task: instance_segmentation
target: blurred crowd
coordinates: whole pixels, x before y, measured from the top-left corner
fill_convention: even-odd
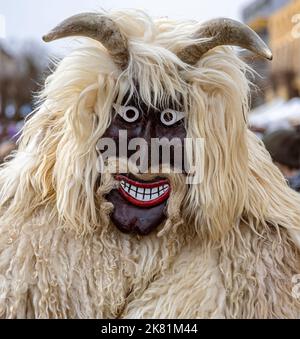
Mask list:
[[[14,45],[14,51],[4,44],[0,44],[0,164],[4,159],[15,147],[17,136],[23,125],[24,120],[32,111],[33,94],[39,91],[39,84],[45,71],[45,62],[47,59],[44,53],[39,47],[32,44],[24,44],[18,48]]]
[[[298,192],[300,192],[300,128],[299,127],[292,129],[280,129],[273,132],[267,134],[263,137],[263,141],[272,158],[275,165],[279,168],[282,173],[286,178],[291,188],[292,188]]]

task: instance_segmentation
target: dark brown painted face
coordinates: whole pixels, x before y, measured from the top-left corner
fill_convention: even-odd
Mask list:
[[[114,210],[111,216],[111,219],[118,229],[125,233],[133,233],[145,236],[149,234],[160,226],[166,220],[166,209],[169,197],[171,193],[171,188],[167,179],[160,175],[150,181],[145,181],[139,180],[129,173],[123,173],[115,177],[120,181],[120,190],[114,190],[106,197],[114,206]],[[184,121],[184,116],[180,111],[180,107],[175,107],[171,104],[166,107],[157,108],[149,107],[133,96],[127,103],[126,98],[120,107],[115,107],[115,114],[112,122],[110,126],[103,137],[113,139],[117,147],[117,158],[119,155],[119,143],[127,144],[127,155],[129,159],[136,152],[129,149],[129,145],[130,141],[136,138],[141,138],[145,140],[148,145],[148,157],[142,158],[147,160],[147,166],[151,167],[151,140],[165,138],[169,140],[176,138],[181,141],[183,146],[186,135],[186,131]],[[174,155],[176,150],[172,149],[168,165],[174,167],[176,161]],[[120,141],[119,136],[119,131],[126,131],[128,136],[127,140]],[[163,160],[161,151],[157,157],[160,166]],[[182,159],[184,159],[184,147],[178,152],[182,152]]]

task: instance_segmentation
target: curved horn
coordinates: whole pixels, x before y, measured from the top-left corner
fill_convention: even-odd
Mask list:
[[[107,49],[115,63],[123,70],[127,67],[129,61],[129,57],[127,41],[114,21],[104,15],[95,13],[84,13],[75,15],[65,20],[43,37],[44,42],[50,42],[59,39],[72,36],[82,36],[91,38],[103,44],[103,46]]]
[[[229,45],[241,47],[247,49],[264,58],[271,60],[273,59],[272,52],[259,36],[248,26],[235,20],[224,18],[220,18],[211,20],[203,24],[193,37],[194,39],[205,38],[211,38],[202,43],[189,45],[178,53],[178,57],[187,64],[194,65],[198,62],[201,57],[210,50],[218,46]]]

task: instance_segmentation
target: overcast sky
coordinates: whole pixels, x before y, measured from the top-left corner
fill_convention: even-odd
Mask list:
[[[71,15],[79,13],[83,11],[92,11],[104,9],[137,8],[144,9],[153,16],[166,16],[176,19],[193,19],[201,21],[214,17],[223,16],[240,19],[242,8],[252,0],[50,0],[46,1],[38,0],[0,0],[0,15],[5,16],[6,28],[6,34],[9,39],[35,39],[40,41],[42,35],[51,29],[60,21]]]

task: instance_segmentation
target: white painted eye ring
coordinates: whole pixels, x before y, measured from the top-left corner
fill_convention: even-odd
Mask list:
[[[114,107],[116,111],[126,122],[131,123],[135,122],[139,119],[140,115],[140,113],[138,109],[136,107],[132,106],[119,106],[115,105]],[[128,114],[130,110],[134,114],[130,115]]]
[[[162,123],[166,126],[172,126],[181,120],[185,117],[185,114],[182,112],[175,111],[170,109],[167,109],[161,113],[161,117],[160,119]]]

